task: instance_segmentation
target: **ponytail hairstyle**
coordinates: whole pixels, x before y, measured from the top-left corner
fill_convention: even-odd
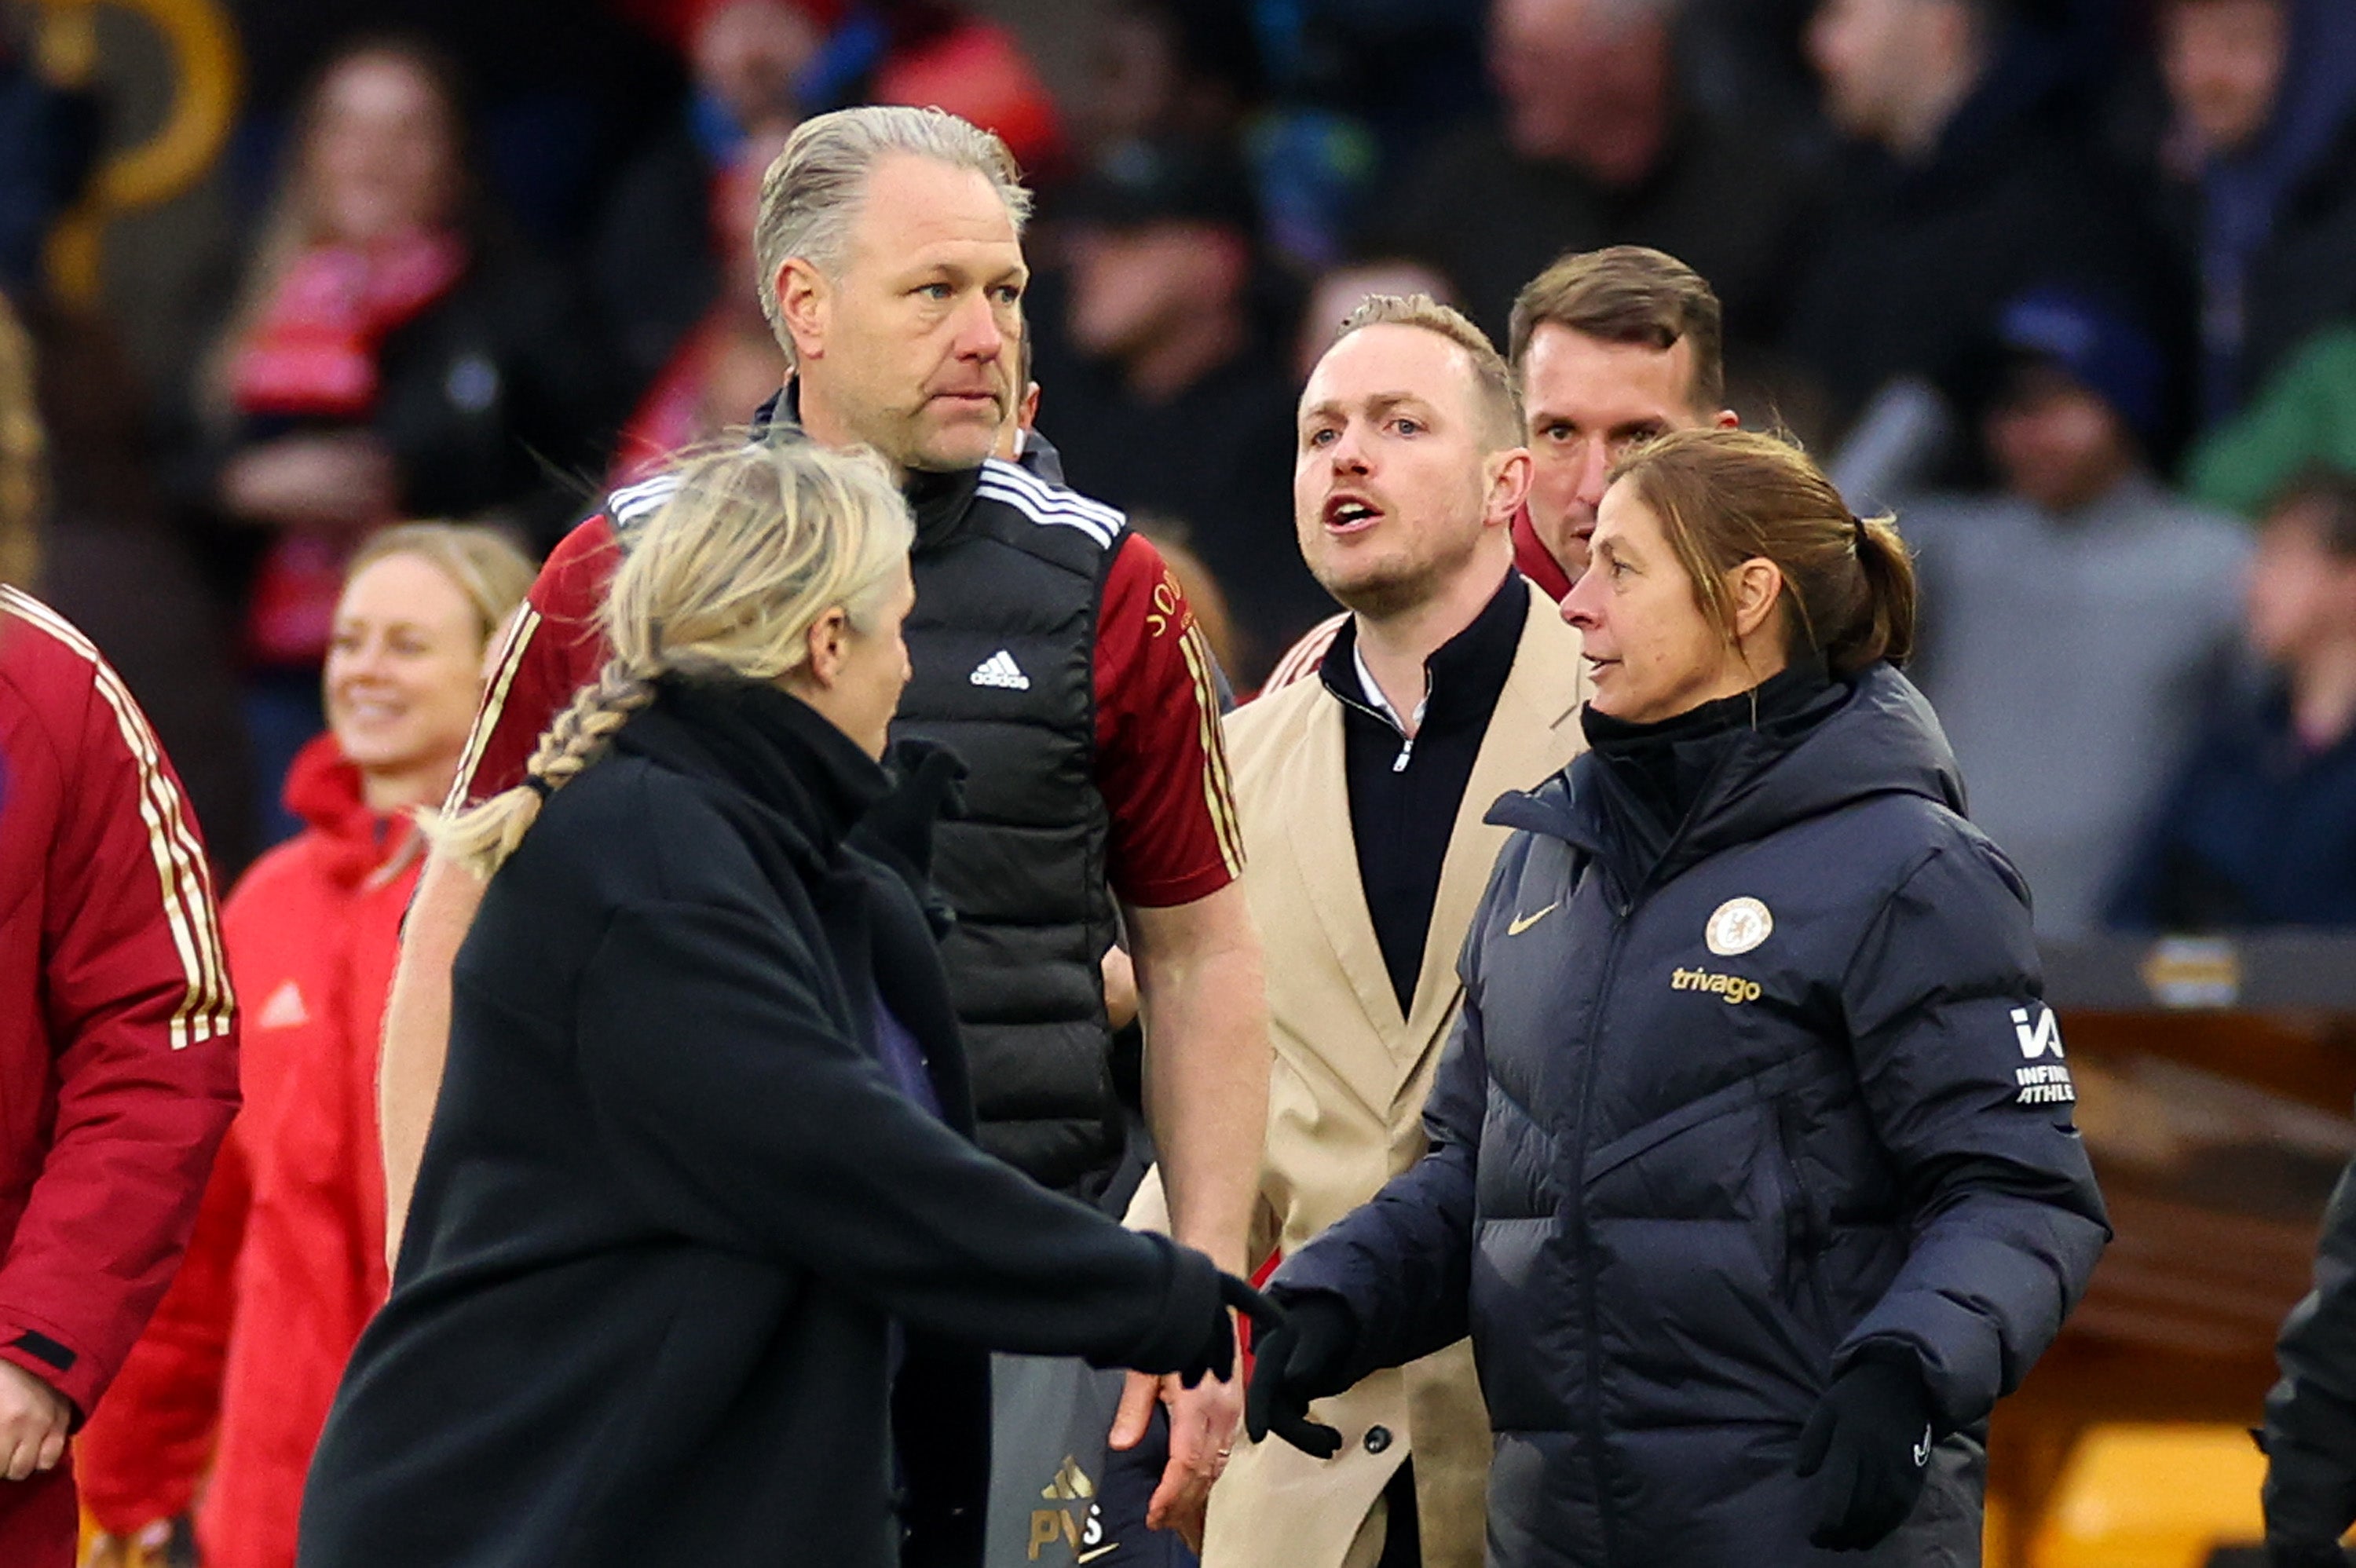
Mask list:
[[[1730,645],[1737,642],[1735,613],[1725,575],[1746,560],[1764,558],[1783,572],[1787,645],[1793,654],[1819,653],[1836,675],[1852,677],[1879,662],[1905,663],[1914,645],[1917,589],[1912,559],[1891,517],[1856,517],[1827,477],[1795,443],[1783,438],[1739,430],[1703,429],[1673,432],[1636,448],[1613,466],[1609,481],[1626,484],[1657,517],[1691,581],[1697,601]]]
[[[611,655],[597,677],[555,718],[529,761],[524,782],[472,807],[427,818],[434,844],[478,875],[488,878],[513,852],[550,796],[597,759],[630,715],[652,701],[659,677],[775,681],[808,664],[809,630],[831,609],[842,608],[856,629],[868,628],[913,541],[913,521],[886,469],[871,453],[837,453],[796,438],[727,445],[688,455],[676,470],[678,488],[633,536],[600,614]]]

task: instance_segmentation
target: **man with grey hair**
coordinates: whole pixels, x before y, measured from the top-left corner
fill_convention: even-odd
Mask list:
[[[1217,728],[1216,673],[1203,635],[1158,553],[1112,510],[991,456],[1023,390],[1017,375],[1027,271],[1019,241],[1030,198],[999,139],[940,111],[869,106],[820,116],[799,126],[765,180],[755,239],[765,304],[794,373],[757,422],[840,447],[872,447],[898,472],[917,526],[911,562],[918,600],[905,629],[914,672],[894,726],[894,739],[948,743],[969,768],[958,820],[918,823],[894,850],[922,859],[958,917],[942,948],[969,1052],[981,1143],[1044,1184],[1100,1206],[1122,1202],[1130,1123],[1114,1092],[1099,962],[1125,924],[1148,1036],[1145,1114],[1172,1197],[1173,1234],[1237,1272],[1264,1117],[1268,1048],[1258,948],[1238,882],[1242,863]],[[634,526],[669,493],[661,476],[618,493],[555,551],[499,655],[455,800],[474,801],[518,782],[541,731],[603,662],[596,609]],[[390,1220],[396,1237],[438,1082],[453,959],[483,890],[463,871],[436,860],[424,871],[389,1012],[381,1086]],[[1241,1412],[1237,1388],[1207,1381],[1194,1392],[1167,1382],[1172,1448],[1151,1521],[1183,1525],[1196,1520]],[[981,1499],[942,1496],[910,1476],[909,1540],[980,1545]],[[980,1391],[932,1382],[914,1354],[900,1384],[925,1422],[962,1418]],[[879,1019],[879,1051],[891,1057],[900,1031]]]

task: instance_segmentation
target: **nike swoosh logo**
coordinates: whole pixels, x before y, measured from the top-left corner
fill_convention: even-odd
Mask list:
[[[1933,1444],[1930,1429],[1926,1426],[1925,1434],[1913,1446],[1912,1455],[1913,1460],[1918,1468],[1926,1467]]]
[[[1515,918],[1508,924],[1507,935],[1512,936],[1520,934],[1559,906],[1559,900],[1527,916]]]

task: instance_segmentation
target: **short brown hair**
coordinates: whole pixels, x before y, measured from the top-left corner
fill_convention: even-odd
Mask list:
[[[1735,613],[1725,590],[1724,574],[1747,560],[1766,559],[1783,572],[1792,651],[1822,653],[1836,674],[1854,675],[1884,659],[1903,664],[1914,644],[1916,582],[1911,558],[1892,518],[1858,519],[1816,464],[1795,443],[1776,436],[1736,430],[1702,429],[1672,432],[1636,448],[1612,468],[1611,484],[1625,481],[1657,518],[1691,581],[1697,603],[1732,644]]]
[[[1401,325],[1436,333],[1463,349],[1470,360],[1492,452],[1519,445],[1524,438],[1520,400],[1513,375],[1487,336],[1463,314],[1424,293],[1403,295],[1368,294],[1342,323],[1333,339],[1336,344],[1363,328],[1377,325]]]
[[[1644,344],[1664,352],[1684,340],[1692,346],[1691,406],[1697,413],[1714,412],[1724,401],[1722,307],[1708,283],[1691,268],[1663,251],[1640,246],[1617,246],[1589,251],[1565,253],[1523,288],[1515,299],[1510,317],[1509,353],[1514,369],[1520,371],[1537,327],[1549,323],[1612,344]]]

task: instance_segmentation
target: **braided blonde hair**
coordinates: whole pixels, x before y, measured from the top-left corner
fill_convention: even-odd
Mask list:
[[[678,489],[638,531],[600,613],[611,653],[600,674],[553,720],[527,764],[527,782],[469,808],[428,820],[435,846],[486,878],[513,852],[550,796],[601,756],[616,730],[655,696],[655,681],[667,675],[776,681],[809,662],[809,632],[830,609],[842,608],[854,626],[864,631],[889,592],[913,539],[913,520],[882,462],[868,453],[839,453],[797,438],[711,449],[689,456],[677,470]]]

